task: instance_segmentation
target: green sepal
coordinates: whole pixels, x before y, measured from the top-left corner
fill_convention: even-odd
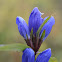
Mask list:
[[[37,38],[38,37],[40,32],[43,27],[51,17],[50,15],[41,25],[36,33]]]
[[[49,61],[50,62],[58,62],[56,58],[55,57],[51,57]]]
[[[29,48],[29,46],[23,44],[17,43],[13,44],[2,45],[1,43],[0,47],[0,51],[18,51],[19,52],[25,50],[27,48]]]
[[[41,38],[42,40],[45,36],[45,30],[44,30],[41,36]]]
[[[33,33],[33,29],[32,27],[30,34],[31,39],[32,39]]]

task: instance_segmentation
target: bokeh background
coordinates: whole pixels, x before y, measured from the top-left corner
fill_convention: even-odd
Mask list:
[[[43,13],[45,14],[41,17],[45,18],[46,16],[50,16],[50,15],[54,16],[55,20],[55,25],[54,25],[50,34],[45,41],[44,41],[39,50],[41,52],[47,48],[51,48],[52,50],[52,56],[57,58],[58,62],[62,62],[62,0],[0,0],[0,44],[6,44],[21,43],[26,44],[22,36],[19,34],[18,29],[16,23],[16,17],[19,16],[23,17],[28,25],[28,22],[29,16],[31,12],[34,7],[38,7],[39,10]],[[22,62],[22,51],[21,53],[15,52],[10,52],[10,51],[8,52],[0,51],[0,62]]]

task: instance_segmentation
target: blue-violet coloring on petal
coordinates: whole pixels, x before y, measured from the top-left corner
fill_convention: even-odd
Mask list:
[[[28,25],[29,23],[29,27],[30,33],[32,28],[33,28],[33,34],[36,34],[37,31],[40,26],[43,22],[43,18],[41,18],[42,13],[39,11],[37,7],[35,7],[32,11],[30,15]]]
[[[35,60],[35,55],[34,51],[30,48],[28,48],[24,50],[23,53],[22,58],[22,62],[34,62]]]
[[[18,29],[21,35],[26,39],[28,35],[28,38],[30,38],[30,33],[27,25],[25,21],[22,17],[17,17],[16,20],[16,24],[18,25]],[[26,37],[26,35],[27,35],[27,36]]]
[[[49,49],[51,48],[47,49],[38,55],[37,60],[36,58],[36,62],[48,62],[51,56],[51,49]]]

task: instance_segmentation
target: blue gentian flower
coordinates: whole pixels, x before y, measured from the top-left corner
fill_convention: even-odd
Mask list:
[[[51,48],[47,49],[41,53],[40,53],[36,59],[35,61],[35,55],[34,51],[30,48],[28,48],[24,50],[23,53],[22,58],[22,62],[48,62],[51,56],[51,49],[49,49]]]
[[[28,26],[25,21],[22,17],[19,17],[18,15],[16,19],[16,23],[18,25],[18,29],[20,33],[24,38],[28,46],[30,46],[36,52],[38,51],[39,48],[40,48],[40,46],[42,43],[47,37],[50,34],[52,27],[55,24],[55,20],[54,17],[52,16],[49,18],[49,16],[44,18],[44,19],[41,17],[44,14],[39,11],[37,7],[36,7],[32,11],[29,17]],[[48,19],[48,21],[43,25],[43,27],[41,28],[40,32],[38,33],[39,29],[45,21],[46,20]],[[45,30],[45,34],[43,34]],[[38,36],[37,36],[37,33],[38,33]],[[49,19],[48,19],[49,18]]]

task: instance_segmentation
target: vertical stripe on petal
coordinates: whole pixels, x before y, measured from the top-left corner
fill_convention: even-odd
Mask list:
[[[29,19],[29,27],[30,33],[32,28],[33,28],[33,34],[37,32],[38,29],[43,22],[43,18],[41,18],[42,13],[39,11],[37,7],[35,7],[31,13]]]
[[[50,33],[53,25],[55,24],[55,20],[53,16],[51,16],[51,17],[48,21],[43,27],[41,30],[40,35],[41,36],[43,31],[45,30],[45,37],[43,38],[43,42],[45,40]],[[44,18],[44,22],[45,20],[45,19],[48,17]]]
[[[34,51],[30,48],[28,48],[24,50],[23,53],[22,58],[22,62],[34,62],[35,60],[35,56]]]
[[[16,24],[18,25],[18,29],[21,35],[26,39],[27,38],[26,35],[27,35],[29,39],[30,37],[30,33],[28,27],[26,23],[22,17],[17,17],[16,20]]]
[[[36,58],[36,62],[48,62],[51,56],[51,49],[49,49],[51,48],[47,49],[38,55],[37,60]]]

